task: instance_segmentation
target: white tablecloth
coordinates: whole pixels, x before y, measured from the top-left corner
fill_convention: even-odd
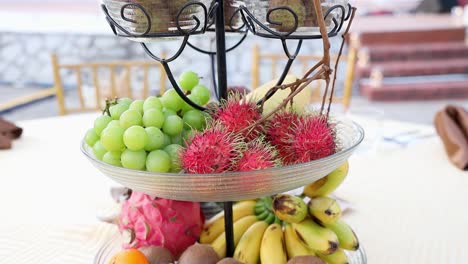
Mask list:
[[[33,263],[62,264],[91,263],[96,251],[116,229],[95,219],[97,210],[112,202],[108,190],[113,183],[97,171],[80,152],[79,143],[85,132],[92,124],[96,114],[86,114],[65,117],[19,122],[24,129],[24,136],[15,142],[12,150],[0,151],[0,263],[28,264]],[[346,220],[353,226],[367,252],[369,263],[383,264],[388,263],[467,263],[468,252],[464,249],[465,239],[468,235],[468,213],[466,208],[468,201],[468,173],[459,171],[448,162],[439,138],[433,137],[405,148],[396,147],[380,149],[375,152],[354,155],[350,161],[350,173],[344,184],[337,191],[338,196],[351,202],[354,209],[345,215]],[[385,127],[400,131],[427,128],[394,122],[385,122]]]

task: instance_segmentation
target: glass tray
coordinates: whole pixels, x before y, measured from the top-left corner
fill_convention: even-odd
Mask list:
[[[122,244],[121,239],[119,234],[116,234],[100,248],[96,255],[94,259],[94,264],[108,264],[113,255],[114,255],[121,250],[121,246]],[[355,251],[346,251],[347,256],[349,261],[348,264],[367,264],[367,257],[364,249],[361,244],[359,250]]]
[[[95,167],[108,177],[128,188],[155,196],[175,200],[206,202],[236,201],[261,197],[286,192],[304,186],[325,176],[344,163],[363,140],[364,134],[363,128],[349,119],[336,121],[336,131],[340,150],[333,155],[317,160],[300,164],[247,172],[237,172],[217,174],[190,174],[158,173],[128,169],[107,164],[96,159],[89,148],[83,140],[81,144],[82,151]]]

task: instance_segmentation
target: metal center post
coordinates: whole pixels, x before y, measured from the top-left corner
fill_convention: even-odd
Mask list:
[[[218,86],[214,88],[218,90],[218,95],[220,100],[227,99],[227,80],[226,57],[226,47],[225,30],[224,7],[224,0],[215,0],[218,4],[216,8],[215,19],[216,47],[216,58],[217,72]],[[226,243],[226,257],[232,257],[234,253],[234,239],[232,202],[225,202],[224,205],[225,229]]]

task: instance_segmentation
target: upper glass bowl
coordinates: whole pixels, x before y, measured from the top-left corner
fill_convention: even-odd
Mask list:
[[[246,0],[246,7],[258,21],[270,30],[283,34],[291,33],[289,38],[315,36],[320,33],[317,13],[315,9],[313,1],[293,0]],[[325,19],[325,23],[328,31],[337,30],[341,23],[341,19],[348,11],[348,0],[321,0],[322,13]],[[268,31],[257,23],[254,23],[257,34],[267,36],[272,36]],[[295,28],[296,20],[297,16],[297,28]],[[327,11],[331,14],[326,15]],[[291,11],[295,13],[293,15]]]
[[[207,202],[235,201],[254,198],[281,193],[304,186],[325,176],[344,163],[362,141],[364,137],[364,131],[359,125],[349,120],[341,120],[336,122],[337,139],[339,143],[339,151],[331,156],[305,163],[262,170],[243,172],[234,172],[218,174],[188,174],[158,173],[128,169],[107,164],[96,159],[91,150],[82,140],[81,148],[83,152],[93,164],[103,173],[115,181],[133,190],[164,198],[175,200]]]

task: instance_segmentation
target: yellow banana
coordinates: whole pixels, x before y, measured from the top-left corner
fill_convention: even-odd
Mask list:
[[[287,264],[287,254],[285,249],[283,233],[281,225],[277,224],[271,224],[266,230],[263,236],[260,249],[260,253],[261,263],[276,264]]]
[[[235,250],[234,255],[235,259],[246,264],[257,264],[260,259],[260,249],[263,235],[268,226],[266,222],[262,221],[258,221],[249,227],[240,240]]]
[[[298,223],[304,220],[308,213],[307,205],[305,203],[302,198],[296,196],[285,194],[281,194],[275,196],[273,200],[273,210],[276,216],[280,219],[287,222],[292,223]]]
[[[319,253],[327,255],[334,253],[338,248],[339,242],[337,237],[334,232],[330,230],[320,226],[310,219],[307,219],[300,223],[293,223],[292,226],[294,231],[297,235],[299,240],[306,246],[311,249]]]
[[[253,215],[249,215],[251,216],[246,216],[240,219],[234,223],[234,244],[236,247],[238,243],[242,236],[250,226],[252,226],[256,221],[257,223],[257,217]],[[216,252],[220,258],[222,258],[226,257],[226,243],[225,232],[224,232],[218,236],[211,244],[211,245]]]
[[[325,225],[325,226],[334,232],[337,236],[339,240],[340,247],[344,249],[351,250],[355,251],[355,250],[359,249],[359,241],[355,233],[351,228],[351,227],[344,222],[340,220],[339,220],[335,222],[334,223]]]
[[[205,244],[209,244],[213,242],[220,234],[224,232],[224,212],[220,212],[205,223],[204,227],[200,236],[200,243]],[[233,207],[233,221],[235,222],[244,216],[253,215],[255,214],[255,209],[256,201],[252,200],[247,200],[249,201],[244,201],[236,203]]]
[[[331,193],[341,184],[348,174],[349,166],[348,162],[345,163],[323,178],[312,183],[304,187],[304,191],[303,191],[305,195],[311,198],[319,196],[325,196]]]
[[[298,256],[315,256],[315,255],[314,251],[308,248],[303,244],[299,240],[292,227],[290,224],[286,224],[284,232],[285,242],[288,258],[291,259]]]
[[[317,220],[321,224],[330,224],[338,220],[341,216],[341,208],[336,200],[328,197],[324,197],[320,196],[321,197],[316,197],[311,199],[308,205],[310,215]]]
[[[326,255],[318,254],[319,258],[320,258],[325,261],[329,264],[349,264],[348,259],[343,249],[338,249],[338,250],[333,253],[334,254]]]
[[[279,105],[288,97],[290,93],[289,90],[284,90],[280,89],[267,101],[266,101],[263,107],[265,114],[269,113],[275,109]],[[293,108],[300,112],[304,112],[306,106],[310,104],[311,93],[312,89],[303,89],[294,99]],[[264,84],[257,88],[257,87],[251,92],[245,96],[249,100],[257,101],[263,98],[270,89],[275,86],[278,80],[276,79]],[[295,82],[298,78],[293,75],[287,75],[282,84],[289,84]]]

